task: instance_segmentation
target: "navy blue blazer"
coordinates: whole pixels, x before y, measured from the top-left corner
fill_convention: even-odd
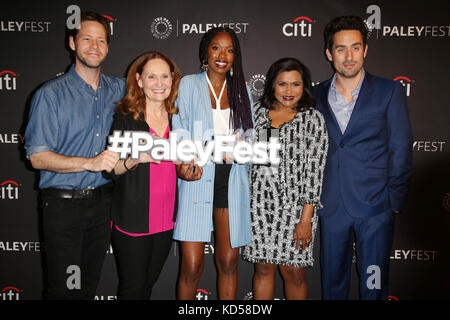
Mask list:
[[[413,141],[405,93],[400,83],[394,81],[373,76],[366,72],[359,95],[348,125],[343,135],[328,101],[328,94],[332,78],[312,88],[317,102],[317,108],[323,115],[326,122],[329,135],[329,146],[326,166],[324,172],[323,189],[321,199],[324,208],[317,212],[322,216],[328,216],[334,213],[338,204],[342,202],[349,214],[354,217],[369,217],[389,211],[401,210],[406,197],[411,175]]]

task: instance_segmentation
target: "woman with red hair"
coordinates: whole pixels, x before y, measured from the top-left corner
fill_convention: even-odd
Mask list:
[[[170,161],[155,161],[146,153],[141,153],[138,159],[127,158],[118,161],[111,174],[104,174],[115,181],[114,196],[112,207],[112,242],[119,272],[119,282],[118,299],[150,299],[152,288],[160,273],[168,254],[172,241],[173,220],[176,186],[176,173],[175,164]],[[126,84],[126,94],[117,107],[110,133],[117,131],[146,131],[158,138],[169,138],[170,121],[173,114],[178,112],[174,105],[181,76],[177,66],[170,58],[159,52],[149,52],[138,57],[132,64],[128,72]]]

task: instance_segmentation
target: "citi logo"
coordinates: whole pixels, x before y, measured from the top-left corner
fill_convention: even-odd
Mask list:
[[[19,199],[19,186],[20,186],[17,182],[10,180],[6,180],[0,184],[0,199],[5,200],[15,200]]]
[[[6,301],[20,300],[20,290],[14,287],[10,286],[2,289],[0,293],[0,299]]]
[[[209,291],[208,293],[206,290],[202,289],[197,289],[196,300],[208,300]]]
[[[305,16],[301,16],[294,19],[293,22],[290,22],[283,25],[282,30],[283,35],[287,36],[288,37],[298,37],[296,36],[305,37],[311,37],[312,35],[312,26],[313,20],[310,18]]]
[[[102,16],[108,20],[109,22],[111,33],[110,32],[111,36],[114,34],[114,22],[117,20],[108,15],[103,14]]]
[[[16,80],[17,76],[18,75],[14,72],[10,70],[4,70],[0,72],[0,90],[16,90],[17,86]]]
[[[411,93],[411,83],[413,82],[409,77],[403,76],[399,76],[397,77],[392,80],[397,81],[398,81],[405,87],[406,91],[406,96],[408,96],[409,97]]]

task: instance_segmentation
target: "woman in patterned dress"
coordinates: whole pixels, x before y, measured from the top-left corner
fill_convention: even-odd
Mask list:
[[[318,221],[316,210],[321,208],[320,199],[323,173],[328,146],[328,137],[324,120],[320,112],[314,109],[315,102],[311,92],[311,79],[309,71],[301,62],[293,58],[284,58],[275,62],[268,71],[263,95],[255,112],[256,141],[266,141],[270,137],[278,137],[281,146],[279,165],[260,165],[252,164],[249,172],[251,200],[251,214],[252,242],[244,248],[243,258],[255,263],[255,272],[253,282],[255,299],[272,299],[275,287],[275,275],[278,265],[283,278],[286,299],[307,299],[307,284],[305,280],[305,267],[313,266],[313,243]]]

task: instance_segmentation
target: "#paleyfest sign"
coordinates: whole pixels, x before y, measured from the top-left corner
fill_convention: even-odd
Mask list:
[[[239,134],[233,135],[218,135],[213,138],[215,139],[204,142],[202,140],[178,139],[178,135],[183,136],[187,135],[180,130],[170,132],[169,139],[156,138],[147,132],[139,131],[124,131],[116,130],[108,138],[109,145],[108,150],[120,153],[120,158],[125,160],[129,155],[133,159],[138,159],[141,152],[148,153],[155,161],[172,161],[191,162],[193,159],[198,166],[203,166],[212,161],[217,163],[221,163],[225,157],[230,158],[240,164],[248,163],[261,164],[269,164],[277,165],[280,161],[278,152],[281,148],[278,138],[271,137],[268,142],[263,141],[257,142],[248,142],[247,139],[241,139]],[[251,132],[244,134],[244,137],[251,137],[254,130],[247,130]]]

